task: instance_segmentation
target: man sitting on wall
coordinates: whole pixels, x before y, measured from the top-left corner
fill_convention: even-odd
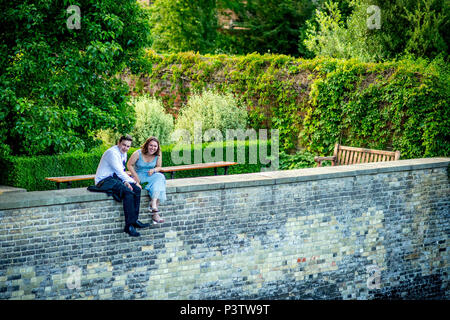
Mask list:
[[[120,138],[118,144],[106,150],[101,159],[96,172],[95,179],[95,186],[88,187],[88,190],[93,191],[105,192],[109,195],[113,196],[115,200],[123,202],[123,206],[125,219],[125,227],[123,231],[136,238],[141,235],[136,231],[136,228],[142,228],[150,226],[141,222],[138,219],[140,207],[141,190],[142,186],[138,183],[125,172],[125,166],[127,158],[127,152],[131,146],[132,138],[129,134]]]

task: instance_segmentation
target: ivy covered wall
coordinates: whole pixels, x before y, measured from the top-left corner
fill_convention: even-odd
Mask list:
[[[230,91],[246,103],[249,113],[249,126],[256,129],[263,128],[278,129],[280,133],[280,148],[285,151],[304,149],[320,154],[331,154],[336,141],[346,145],[379,149],[400,150],[402,159],[450,155],[450,144],[449,77],[442,63],[413,60],[379,63],[363,63],[356,60],[343,60],[327,58],[317,58],[312,60],[296,59],[286,55],[252,54],[243,56],[209,55],[204,56],[191,52],[166,55],[159,55],[152,51],[148,51],[144,60],[140,62],[139,72],[122,76],[127,80],[134,95],[148,93],[161,97],[168,111],[176,117],[191,93],[206,88],[214,88],[220,91]]]

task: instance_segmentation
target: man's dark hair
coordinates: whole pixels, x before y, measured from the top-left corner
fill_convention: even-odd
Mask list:
[[[123,140],[127,140],[131,142],[133,141],[133,140],[131,135],[127,134],[128,135],[122,136],[120,137],[119,142],[120,144]]]

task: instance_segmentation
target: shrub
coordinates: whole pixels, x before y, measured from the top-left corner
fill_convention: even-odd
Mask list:
[[[305,168],[315,167],[316,165],[314,159],[315,155],[305,150],[301,150],[295,154],[288,154],[284,152],[280,152],[279,157],[279,169],[283,170],[287,170]]]
[[[135,98],[132,102],[134,106],[136,114],[136,122],[130,134],[133,136],[133,145],[136,146],[142,145],[149,137],[153,136],[157,137],[161,144],[168,144],[170,141],[170,136],[174,128],[174,124],[173,117],[169,114],[167,114],[161,101],[154,97],[146,95]],[[111,145],[116,144],[122,133],[109,129],[100,131],[96,136],[100,139],[107,145]]]
[[[137,116],[136,123],[131,133],[133,137],[133,145],[142,145],[148,137],[153,136],[157,137],[161,144],[168,144],[169,142],[170,136],[174,128],[174,123],[172,115],[166,113],[162,102],[156,98],[149,96],[143,96],[135,98],[135,109]]]
[[[97,167],[102,155],[107,148],[104,146],[95,149],[88,153],[82,152],[74,152],[51,156],[46,155],[40,156],[10,156],[0,160],[1,167],[6,168],[0,172],[0,184],[24,188],[28,191],[47,190],[56,188],[56,183],[45,180],[46,177],[59,176],[66,176],[92,174],[96,172]],[[79,182],[73,182],[72,187],[78,187],[92,185],[94,181],[83,181]]]
[[[175,125],[175,130],[185,130],[189,131],[190,135],[189,141],[193,143],[195,134],[202,134],[211,129],[217,129],[221,134],[225,138],[227,129],[245,129],[247,122],[247,111],[231,93],[219,93],[215,91],[209,91],[205,90],[201,94],[197,93],[193,94],[189,99],[186,107],[182,109],[181,113]],[[201,127],[201,132],[194,132],[194,128],[200,130]]]
[[[6,158],[0,159],[0,167],[5,169],[0,171],[0,185],[6,185],[23,188],[29,191],[48,190],[56,189],[56,183],[45,180],[46,177],[59,176],[66,176],[90,174],[95,174],[99,162],[104,152],[109,147],[103,146],[95,149],[88,153],[80,152],[75,152],[51,156],[10,156]],[[234,174],[256,172],[260,172],[262,168],[268,166],[267,161],[261,161],[258,156],[255,163],[250,163],[250,153],[252,148],[259,150],[259,141],[234,141],[233,149],[234,155],[234,161],[240,164],[229,167],[228,174]],[[198,170],[180,171],[175,173],[175,178],[192,177],[214,175],[214,169],[202,169]],[[178,164],[173,162],[171,157],[172,151],[175,145],[161,145],[162,156],[163,160],[163,166],[173,166]],[[205,143],[198,145],[188,145],[190,162],[194,164],[195,154],[199,152],[204,153],[206,148],[214,148],[214,145]],[[93,180],[72,182],[72,187],[86,187],[93,184]],[[239,147],[244,152],[245,158],[245,164],[238,160],[238,151]],[[221,146],[224,158],[226,154],[226,146],[231,144],[223,141]],[[270,156],[271,145],[269,140],[267,143],[267,156]],[[137,148],[133,146],[128,153],[128,159]],[[218,174],[223,174],[223,169],[218,168]],[[202,162],[207,162],[204,158]]]

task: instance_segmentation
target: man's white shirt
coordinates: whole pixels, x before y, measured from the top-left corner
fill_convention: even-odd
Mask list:
[[[102,180],[113,175],[115,173],[123,182],[127,181],[130,183],[136,183],[134,179],[129,176],[125,171],[124,163],[126,163],[127,159],[127,153],[121,153],[118,146],[116,145],[108,149],[104,154],[103,154],[96,172],[95,179],[95,184],[97,184]]]

